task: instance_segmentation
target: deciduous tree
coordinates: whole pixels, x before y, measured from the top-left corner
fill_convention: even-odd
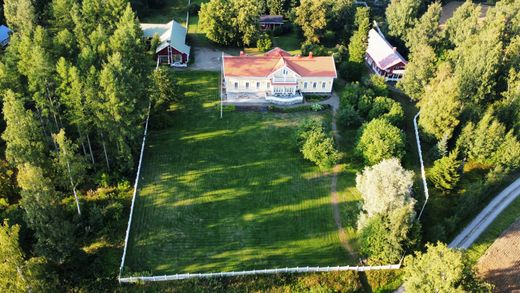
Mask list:
[[[413,48],[410,55],[410,60],[406,67],[406,74],[398,81],[397,86],[415,101],[419,101],[423,97],[425,89],[430,81],[434,76],[436,68],[437,57],[433,48],[426,44],[419,44]]]
[[[388,25],[389,31],[390,36],[400,37],[405,39],[406,35],[409,30],[413,25],[417,17],[418,12],[421,4],[421,0],[391,0],[390,4],[386,7],[386,17]]]
[[[404,155],[405,141],[404,133],[398,128],[392,125],[388,120],[379,118],[380,119],[374,119],[363,126],[360,130],[360,135],[355,149],[361,154],[364,159],[370,166],[378,163],[385,159],[388,159],[393,157],[401,159]]]
[[[296,16],[295,23],[301,27],[307,42],[312,43],[318,43],[323,32],[327,25],[327,12],[330,8],[330,1],[326,0],[302,0],[300,4],[296,9]]]
[[[466,262],[464,260],[462,252],[450,249],[444,244],[439,242],[435,245],[431,244],[426,245],[427,249],[426,253],[416,252],[414,256],[406,256],[404,264],[404,281],[403,285],[407,293],[408,292],[464,292],[468,291],[473,292],[481,292],[490,291],[490,286],[477,279]]]
[[[422,44],[426,44],[435,48],[441,40],[439,24],[440,17],[442,9],[440,2],[434,2],[428,6],[427,11],[420,17],[411,30],[407,32],[405,37],[406,43],[407,48],[411,50],[416,47]]]

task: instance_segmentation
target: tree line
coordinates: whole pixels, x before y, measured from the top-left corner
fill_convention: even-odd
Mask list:
[[[80,190],[105,184],[109,177],[123,178],[135,168],[134,160],[142,134],[142,126],[150,102],[153,109],[160,109],[173,95],[173,82],[163,69],[152,74],[141,29],[135,13],[127,0],[55,0],[49,1],[5,0],[3,8],[7,24],[14,32],[0,62],[0,94],[3,104],[3,128],[2,138],[5,142],[5,161],[2,171],[2,195],[0,199],[2,216],[13,220],[4,223],[0,246],[8,245],[9,250],[0,254],[5,265],[1,267],[0,288],[10,291],[51,291],[65,275],[51,273],[61,272],[78,260],[80,240],[92,224],[91,211],[84,215]],[[18,240],[20,227],[11,223],[21,224],[24,237],[30,236],[25,243],[30,249],[19,247]],[[17,215],[18,206],[24,213],[21,220]],[[171,88],[165,88],[164,82],[171,82]],[[73,204],[69,201],[70,195],[74,195]]]

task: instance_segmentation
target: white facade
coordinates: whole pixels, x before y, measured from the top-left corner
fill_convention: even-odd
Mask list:
[[[302,77],[287,67],[283,67],[266,77],[237,77],[233,76],[225,78],[225,86],[227,93],[253,93],[265,96],[288,96],[302,94],[322,94],[324,95],[331,94],[333,85],[334,77]]]

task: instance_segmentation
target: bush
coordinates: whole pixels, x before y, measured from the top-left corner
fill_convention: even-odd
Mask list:
[[[272,45],[272,42],[268,34],[266,33],[265,33],[261,35],[257,41],[257,47],[259,51],[265,52],[271,49]]]
[[[268,111],[269,111],[281,113],[291,113],[307,111],[315,111],[315,109],[313,109],[313,105],[302,105],[294,107],[283,107],[271,105],[267,106]],[[321,107],[321,111],[325,110],[330,109],[330,105],[328,104],[324,104],[326,105],[320,105]]]
[[[354,107],[350,105],[346,105],[340,109],[339,115],[339,119],[340,123],[346,127],[353,127],[361,125],[362,119],[358,113],[354,108]]]
[[[301,46],[301,54],[302,56],[306,56],[309,55],[310,52],[312,52],[314,56],[325,56],[329,55],[329,50],[325,47],[323,45],[311,44],[306,43]]]
[[[368,113],[368,120],[381,117],[386,119],[394,125],[398,126],[402,124],[404,117],[404,111],[399,103],[389,98],[379,96],[374,99]]]
[[[306,159],[314,163],[321,169],[325,169],[330,168],[336,164],[340,157],[339,152],[335,149],[333,140],[325,134],[323,125],[320,120],[312,119],[305,119],[300,125],[297,130],[296,136],[297,144],[305,159]]]
[[[324,170],[333,167],[337,162],[340,158],[339,152],[334,148],[334,144],[333,140],[324,133],[322,128],[321,130],[316,130],[309,132],[304,144],[301,149],[304,158],[316,164],[320,169]]]
[[[326,95],[306,95],[305,98],[306,101],[309,102],[316,102],[324,100],[330,97]]]
[[[324,106],[320,104],[316,103],[312,104],[311,107],[312,111],[318,112],[324,109]]]
[[[357,83],[353,83],[347,84],[345,88],[340,97],[340,106],[342,107],[347,106],[349,105],[355,107],[353,108],[357,108],[359,100],[359,99],[362,95],[364,91],[360,84],[356,82]]]
[[[304,144],[308,137],[311,132],[316,131],[323,131],[323,126],[322,122],[316,119],[306,119],[297,127],[296,138],[298,148],[301,148]]]
[[[192,16],[198,16],[198,14],[200,10],[200,5],[196,3],[192,3],[192,5],[191,3],[188,9],[189,11],[189,15]]]
[[[346,80],[349,81],[360,81],[363,75],[364,71],[364,64],[360,63],[357,63],[349,61],[344,61],[340,66],[340,76]]]
[[[375,94],[379,96],[388,96],[389,93],[388,86],[385,81],[384,77],[375,74],[371,74],[367,82],[367,86],[373,90],[374,90]]]
[[[366,271],[367,282],[370,286],[374,292],[388,291],[391,292],[396,290],[400,285],[402,281],[402,272],[397,270],[382,270],[378,271]]]
[[[362,156],[367,164],[372,165],[379,163],[380,161],[394,157],[400,159],[404,156],[405,150],[405,134],[398,128],[389,123],[386,119],[378,119],[374,119],[361,127],[356,147],[357,152]]]

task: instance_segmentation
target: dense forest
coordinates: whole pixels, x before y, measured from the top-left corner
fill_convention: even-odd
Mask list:
[[[140,144],[143,122],[149,107],[150,99],[159,95],[147,95],[159,74],[152,75],[141,30],[135,14],[126,0],[56,0],[52,1],[6,0],[4,4],[5,21],[14,32],[0,62],[0,90],[3,102],[2,148],[5,152],[1,170],[0,214],[5,221],[1,227],[0,242],[2,258],[0,288],[10,291],[54,291],[58,286],[66,290],[95,287],[107,276],[102,265],[96,265],[103,249],[90,251],[88,246],[101,238],[111,244],[110,234],[124,222],[129,185],[125,178],[130,178],[136,165],[134,159]]]

